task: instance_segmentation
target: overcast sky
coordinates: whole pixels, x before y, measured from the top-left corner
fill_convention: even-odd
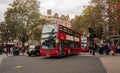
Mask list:
[[[40,10],[41,14],[42,14],[46,15],[47,13],[47,9],[52,9],[52,14],[56,13],[61,14],[69,15],[71,17],[69,18],[74,18],[75,15],[80,15],[81,14],[83,9],[84,9],[84,6],[87,6],[89,4],[90,0],[38,0],[41,2],[40,6]],[[0,21],[3,21],[4,19],[4,13],[7,9],[9,6],[9,4],[13,2],[13,0],[0,0]]]

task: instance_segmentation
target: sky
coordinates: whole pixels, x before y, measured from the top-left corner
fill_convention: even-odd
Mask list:
[[[90,1],[91,0],[38,0],[41,2],[40,5],[40,10],[41,14],[46,15],[47,15],[47,9],[52,9],[52,14],[57,13],[60,15],[62,14],[67,15],[69,15],[71,19],[74,18],[75,15],[80,15],[85,7],[85,6],[89,5]],[[0,21],[3,21],[4,19],[4,14],[7,9],[8,7],[9,9],[9,4],[13,2],[15,0],[0,0]]]

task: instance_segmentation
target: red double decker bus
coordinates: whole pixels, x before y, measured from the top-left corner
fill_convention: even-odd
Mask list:
[[[58,56],[58,57],[71,55],[78,54],[81,52],[81,41],[80,37],[81,37],[80,33],[77,32],[71,29],[66,27],[59,24],[47,24],[43,25],[43,27],[41,37],[41,46],[40,51],[42,56]]]
[[[81,48],[82,52],[88,52],[89,51],[88,44],[88,40],[87,36],[83,35],[81,37]]]

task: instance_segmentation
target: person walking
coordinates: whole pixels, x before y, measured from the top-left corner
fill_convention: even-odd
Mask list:
[[[89,45],[89,54],[93,55],[94,57],[95,53],[95,49],[96,50],[94,42],[94,40],[91,40],[88,45]]]
[[[10,50],[10,54],[13,54],[13,47],[11,47]]]
[[[110,47],[111,49],[111,53],[114,57],[115,54],[115,51],[116,47],[114,43],[112,43]]]
[[[89,42],[88,45],[89,50],[89,54],[92,54],[93,46],[91,42]]]
[[[96,51],[98,47],[96,42],[94,42],[93,51],[93,56],[95,56]]]
[[[119,43],[117,47],[118,51],[118,54],[120,54],[120,45]]]
[[[102,55],[103,55],[103,45],[101,43],[99,46],[99,54]]]
[[[104,47],[103,45],[105,55],[109,55],[109,48],[107,43],[104,43]]]
[[[6,47],[3,48],[5,49],[3,49],[5,54],[6,54],[7,57],[8,55],[8,51]]]
[[[23,56],[25,54],[27,47],[25,45],[23,48],[22,46],[22,50]]]
[[[0,45],[0,53],[2,56],[2,47]]]
[[[103,55],[104,50],[103,45],[103,39],[100,39],[99,42],[99,47],[98,51],[100,55]]]

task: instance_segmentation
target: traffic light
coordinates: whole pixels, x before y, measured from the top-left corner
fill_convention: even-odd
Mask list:
[[[100,35],[103,35],[103,28],[101,26],[100,31]]]
[[[89,38],[91,38],[92,40],[93,36],[93,28],[89,28]]]
[[[118,32],[119,34],[120,36],[120,28]]]
[[[21,39],[22,42],[27,42],[29,39],[29,37],[27,36],[23,36]]]
[[[97,36],[96,31],[93,32],[93,37],[96,38]]]
[[[89,28],[89,33],[92,33],[93,31],[93,29],[91,28]]]
[[[103,28],[101,26],[99,29],[99,38],[102,38],[103,32]]]

